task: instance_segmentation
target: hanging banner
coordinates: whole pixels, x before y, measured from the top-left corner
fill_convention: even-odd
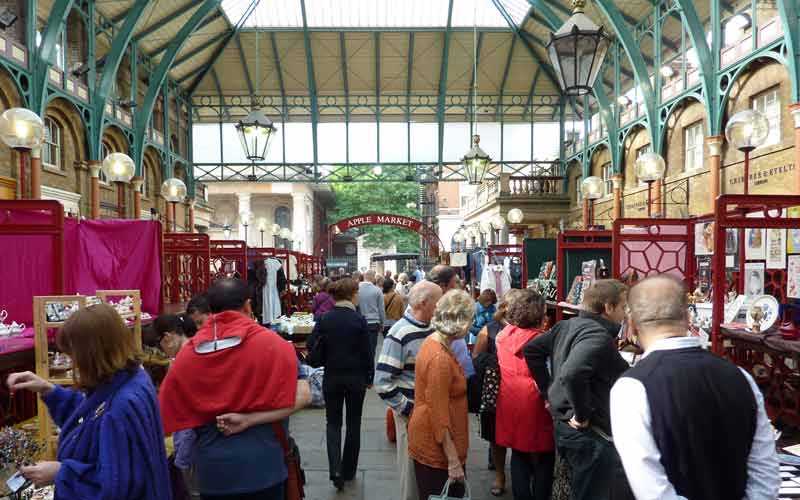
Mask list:
[[[352,228],[368,225],[386,225],[399,227],[416,232],[421,233],[422,225],[421,221],[400,215],[384,214],[366,214],[356,216],[336,222],[335,226],[340,232],[344,232]]]

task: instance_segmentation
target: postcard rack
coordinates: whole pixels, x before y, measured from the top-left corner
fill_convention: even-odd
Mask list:
[[[60,312],[76,305],[79,310],[85,308],[87,304],[87,296],[65,295],[63,296],[40,296],[34,297],[33,302],[35,337],[34,342],[36,375],[56,385],[65,386],[73,386],[73,378],[65,376],[51,377],[48,330],[62,328],[67,317],[59,316]],[[41,397],[37,397],[38,411],[38,431],[39,439],[45,446],[45,455],[50,458],[55,457],[57,448],[58,438],[55,428],[46,406],[42,401]]]

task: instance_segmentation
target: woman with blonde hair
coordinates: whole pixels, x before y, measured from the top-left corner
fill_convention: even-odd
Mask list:
[[[457,499],[464,496],[465,466],[469,443],[467,389],[466,377],[452,349],[453,342],[464,338],[472,322],[475,310],[474,302],[466,292],[452,289],[438,301],[431,323],[435,331],[425,339],[416,358],[415,407],[408,426],[409,444],[409,454],[414,461],[419,498],[424,499],[440,493],[447,482],[453,481],[448,495]]]

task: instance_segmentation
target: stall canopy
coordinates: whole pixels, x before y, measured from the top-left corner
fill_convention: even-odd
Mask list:
[[[386,261],[409,260],[415,260],[419,259],[419,253],[397,253],[395,254],[391,254],[373,255],[370,260],[374,262],[379,261]]]

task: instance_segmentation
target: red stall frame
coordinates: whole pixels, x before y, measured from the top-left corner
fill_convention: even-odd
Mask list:
[[[559,232],[557,240],[556,258],[557,264],[557,303],[562,303],[565,299],[565,293],[566,293],[564,281],[565,265],[567,252],[571,250],[589,250],[593,249],[604,250],[611,250],[612,254],[611,262],[614,261],[613,254],[612,231],[606,230],[568,230]],[[561,306],[556,305],[556,321],[561,321],[563,318],[563,310]],[[582,241],[569,241],[567,240],[579,238]],[[608,239],[608,241],[597,241],[601,239]]]
[[[245,241],[233,240],[210,240],[210,259],[212,271],[212,281],[227,277],[231,274],[238,272],[242,280],[247,280],[248,249]],[[232,269],[227,271],[226,267],[230,264]]]
[[[247,262],[268,257],[274,258],[282,262],[285,276],[287,280],[287,289],[280,294],[283,305],[283,309],[287,314],[291,312],[292,302],[292,298],[288,288],[289,276],[289,257],[290,251],[286,249],[281,249],[270,247],[251,247],[247,249]]]
[[[794,219],[782,216],[783,210],[792,207],[800,206],[800,196],[794,195],[720,195],[716,201],[716,212],[714,218],[715,242],[725,242],[726,229],[743,229],[751,228],[774,229],[797,229],[800,224],[800,219]],[[712,327],[711,338],[713,351],[719,354],[723,354],[723,346],[720,338],[721,328],[724,318],[724,294],[717,293],[718,290],[727,289],[725,281],[726,273],[725,252],[716,251],[721,248],[719,243],[715,243],[715,251],[712,257],[712,281],[714,291],[712,303]],[[740,256],[744,254],[744,237],[738,240]],[[764,217],[756,218],[748,218],[745,214],[761,212]],[[737,284],[737,292],[743,293],[741,280],[735,280]],[[740,269],[746,262],[740,258]]]
[[[165,233],[163,237],[163,267],[164,271],[163,284],[163,293],[165,309],[171,305],[182,305],[195,295],[206,291],[210,285],[211,258],[210,253],[210,238],[207,234],[184,233]]]
[[[676,270],[691,291],[694,282],[695,274],[694,235],[694,221],[690,219],[649,219],[623,218],[614,221],[612,231],[612,277],[618,279],[632,269],[640,273],[640,278]],[[652,262],[645,253],[644,260],[647,268],[641,268],[630,265],[630,255],[639,252],[644,254],[647,250],[654,247],[662,251],[656,262]],[[665,242],[683,244],[679,249],[665,249],[660,245]],[[675,254],[674,265],[670,266],[670,262],[664,263],[664,257],[671,254]],[[672,227],[684,230],[682,234],[663,231],[668,227]],[[636,243],[645,244],[646,248],[639,250],[630,248]],[[624,231],[631,227],[641,227],[641,232]],[[627,261],[627,267],[622,270],[623,260]],[[683,263],[680,257],[681,249],[684,253]]]

